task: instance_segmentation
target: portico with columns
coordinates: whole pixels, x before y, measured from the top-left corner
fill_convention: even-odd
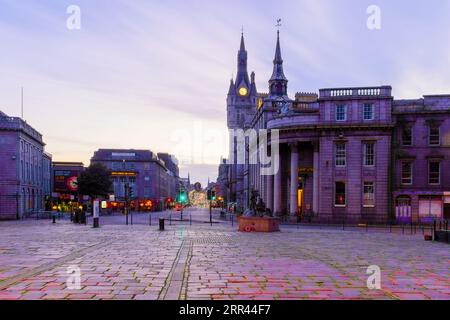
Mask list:
[[[243,172],[244,190],[241,194],[249,204],[249,195],[257,193],[274,216],[283,216],[294,222],[299,216],[303,221],[308,220],[323,222],[384,222],[389,220],[390,161],[392,129],[394,125],[392,119],[392,88],[388,86],[321,89],[318,93],[298,92],[292,100],[288,94],[288,80],[284,73],[279,31],[278,30],[272,76],[269,80],[269,93],[257,93],[252,119],[245,125],[244,130],[267,130],[269,136],[268,141],[267,156],[272,156],[272,165],[276,170],[269,175],[264,175],[262,168],[268,168],[267,164],[246,164]],[[279,165],[274,165],[274,153],[278,155]],[[247,152],[246,160],[250,158],[250,149],[247,144]],[[264,150],[259,146],[258,153]]]

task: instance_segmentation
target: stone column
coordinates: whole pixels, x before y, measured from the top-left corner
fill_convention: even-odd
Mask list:
[[[313,177],[313,210],[314,214],[318,214],[319,210],[319,174],[320,170],[319,165],[320,167],[319,156],[319,145],[318,143],[314,144],[313,164],[314,168]]]
[[[282,161],[280,157],[280,164],[279,169],[278,171],[274,173],[274,188],[273,186],[274,191],[273,204],[274,210],[273,208],[274,216],[281,213],[282,209],[281,198],[281,193],[282,185],[281,187],[282,179]]]
[[[293,143],[290,145],[291,149],[291,172],[290,195],[290,213],[293,217],[297,215],[298,207],[298,182],[299,158],[298,143]]]

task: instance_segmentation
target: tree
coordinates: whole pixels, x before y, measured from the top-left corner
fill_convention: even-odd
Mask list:
[[[108,170],[104,165],[100,164],[93,164],[80,174],[78,181],[79,194],[90,196],[92,200],[96,197],[105,197],[112,192],[112,183],[110,178],[110,174]]]

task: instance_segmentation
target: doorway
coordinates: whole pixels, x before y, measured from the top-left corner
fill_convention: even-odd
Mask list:
[[[444,219],[446,220],[450,220],[450,204],[444,204]]]

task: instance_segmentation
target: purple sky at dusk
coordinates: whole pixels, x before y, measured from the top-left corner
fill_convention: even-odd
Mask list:
[[[182,177],[191,171],[191,179],[205,183],[209,177],[216,179],[219,159],[227,154],[226,129],[226,95],[231,75],[236,72],[236,56],[243,24],[249,59],[249,71],[255,71],[259,91],[266,92],[268,79],[271,75],[276,36],[276,18],[282,18],[281,39],[285,69],[291,97],[298,91],[316,91],[324,87],[392,85],[395,98],[419,98],[422,94],[445,93],[450,92],[450,0],[423,1],[305,0],[279,1],[216,1],[60,0],[0,0],[0,110],[12,116],[20,115],[20,87],[25,87],[25,119],[43,135],[48,150],[56,161],[83,161],[86,165],[97,148],[131,148],[174,153],[180,161]],[[369,30],[366,25],[367,16],[366,9],[370,4],[381,7],[381,30]],[[68,5],[78,5],[81,9],[81,30],[66,29]]]

